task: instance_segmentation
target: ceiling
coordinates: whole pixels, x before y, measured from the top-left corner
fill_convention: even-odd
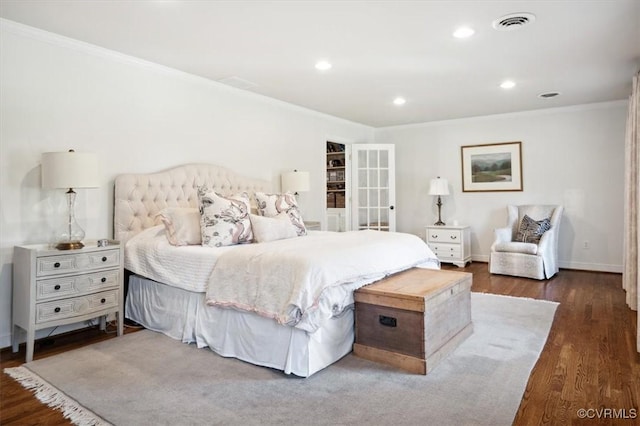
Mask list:
[[[249,91],[370,126],[379,127],[625,99],[630,94],[632,75],[640,69],[640,0],[464,1],[118,1],[0,0],[1,17],[218,81],[232,76],[255,84]],[[524,12],[535,14],[534,22],[511,31],[496,31],[491,23],[503,15]],[[452,37],[453,30],[462,24],[472,27],[476,33],[466,40]],[[332,69],[318,72],[313,66],[321,58],[332,63]],[[508,91],[498,86],[504,79],[512,79],[517,85]],[[543,100],[537,95],[547,92],[561,92],[560,96]],[[407,101],[399,107],[391,102],[399,95]]]

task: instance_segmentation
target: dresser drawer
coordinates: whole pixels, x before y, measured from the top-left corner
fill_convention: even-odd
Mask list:
[[[440,230],[432,228],[428,230],[428,242],[432,243],[432,242],[455,243],[460,243],[462,238],[460,230],[450,229],[446,229]]]
[[[118,289],[114,290],[97,293],[89,295],[48,302],[40,303],[36,305],[36,317],[35,322],[38,323],[58,320],[97,312],[118,306]]]
[[[118,287],[120,282],[120,271],[116,269],[82,275],[73,275],[60,278],[53,278],[36,281],[36,300],[41,301],[64,297],[75,296],[102,290]]]
[[[120,266],[120,252],[117,248],[113,250],[106,250],[94,252],[39,257],[36,262],[36,276],[40,277],[66,273],[81,272],[116,266]]]
[[[452,244],[441,244],[433,243],[429,245],[429,246],[437,257],[441,259],[448,259],[446,258],[455,259],[460,259],[462,254],[460,245]]]

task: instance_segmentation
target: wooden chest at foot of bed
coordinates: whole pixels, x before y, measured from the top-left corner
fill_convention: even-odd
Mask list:
[[[426,374],[474,331],[471,319],[470,292],[472,277],[470,273],[413,268],[361,288],[355,292],[355,320],[356,332],[354,350],[354,355],[370,360],[387,364],[420,374]]]

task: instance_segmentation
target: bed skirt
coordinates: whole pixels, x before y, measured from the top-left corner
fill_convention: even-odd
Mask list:
[[[330,320],[313,334],[299,329],[278,324],[274,319],[265,318],[250,312],[207,306],[205,302],[205,293],[192,292],[156,282],[136,275],[130,275],[124,316],[148,329],[159,332],[185,343],[194,343],[200,348],[208,347],[221,356],[232,357],[257,365],[281,370],[286,373],[302,377],[307,377],[335,362],[350,352],[354,341],[354,309],[346,309],[341,315]]]

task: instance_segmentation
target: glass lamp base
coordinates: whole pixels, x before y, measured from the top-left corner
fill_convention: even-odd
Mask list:
[[[76,241],[72,242],[61,242],[56,245],[56,249],[61,250],[66,250],[79,249],[84,247],[84,244],[80,241]]]
[[[70,187],[66,194],[67,195],[68,211],[68,216],[64,225],[61,229],[56,239],[57,243],[56,248],[59,250],[64,250],[79,249],[84,247],[82,240],[86,234],[77,222],[75,218],[75,203],[76,193]]]

